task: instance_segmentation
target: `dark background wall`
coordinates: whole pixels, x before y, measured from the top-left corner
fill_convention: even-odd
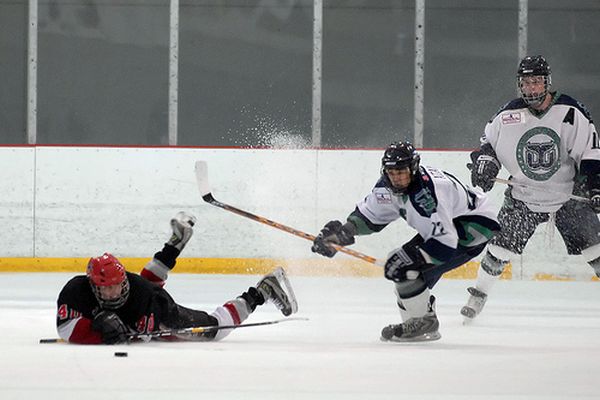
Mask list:
[[[180,8],[178,145],[199,146],[306,146],[311,144],[312,92],[313,2],[309,0],[181,0]],[[164,145],[168,145],[169,0],[39,0],[37,143]],[[393,139],[413,137],[414,84],[414,1],[390,0],[324,0],[322,75],[322,147],[383,147]],[[485,123],[498,108],[516,95],[515,74],[518,58],[518,1],[472,0],[426,0],[425,61],[424,147],[432,148],[474,148]],[[600,3],[596,1],[529,0],[528,54],[545,54],[552,68],[555,88],[581,100],[595,116],[600,112]],[[27,0],[0,0],[0,144],[27,143]]]

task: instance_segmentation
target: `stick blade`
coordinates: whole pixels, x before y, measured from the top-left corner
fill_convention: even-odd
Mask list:
[[[203,197],[211,193],[210,186],[208,180],[208,169],[206,161],[200,160],[195,162],[195,172],[198,188],[202,197]]]

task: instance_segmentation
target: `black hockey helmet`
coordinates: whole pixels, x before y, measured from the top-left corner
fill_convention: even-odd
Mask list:
[[[390,169],[401,169],[408,168],[411,176],[411,184],[419,172],[420,158],[419,154],[411,143],[407,141],[402,142],[393,142],[387,147],[381,161],[381,175],[387,187],[395,193],[405,193],[408,187],[400,189],[395,187],[390,181],[386,171]]]
[[[517,72],[517,79],[518,93],[528,105],[534,106],[543,102],[551,86],[551,69],[548,63],[544,57],[540,55],[535,56],[527,56],[520,61]],[[544,81],[544,91],[537,93],[525,93],[523,90],[523,79],[527,77],[543,77]]]

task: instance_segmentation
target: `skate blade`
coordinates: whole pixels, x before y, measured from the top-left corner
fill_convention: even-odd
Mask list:
[[[285,287],[289,302],[291,307],[291,311],[290,315],[296,313],[298,310],[298,306],[296,297],[294,292],[288,279],[285,270],[281,267],[277,267],[272,273],[281,284]]]
[[[389,339],[385,339],[384,337],[381,337],[381,341],[385,342],[408,343],[415,343],[435,341],[441,339],[441,335],[439,331],[435,331],[418,336],[409,338],[401,338],[393,336]]]

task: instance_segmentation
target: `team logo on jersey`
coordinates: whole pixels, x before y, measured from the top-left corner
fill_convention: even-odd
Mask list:
[[[417,204],[419,213],[428,217],[434,213],[436,209],[436,202],[428,189],[424,188],[422,190],[415,194],[414,199]]]
[[[560,156],[560,138],[556,132],[549,128],[545,127],[536,127],[526,132],[522,137],[517,145],[516,154],[518,163],[523,173],[529,178],[538,181],[546,181],[558,171],[561,165]]]
[[[378,204],[391,204],[392,202],[391,194],[389,193],[376,193],[375,196],[376,196],[376,200]]]
[[[521,123],[522,121],[522,114],[519,112],[509,112],[502,114],[502,123],[503,125],[510,124],[514,124]]]

